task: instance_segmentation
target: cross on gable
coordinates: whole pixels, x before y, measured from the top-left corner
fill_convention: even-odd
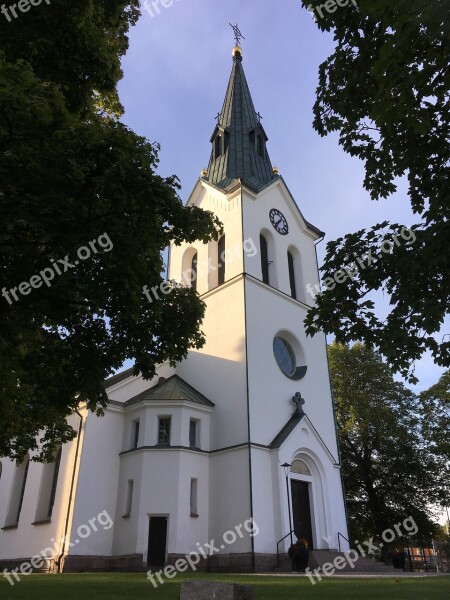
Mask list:
[[[303,406],[305,403],[305,401],[302,396],[300,392],[297,392],[292,398],[292,402],[293,402],[296,408],[295,409],[294,416],[299,415],[303,415],[304,413]]]

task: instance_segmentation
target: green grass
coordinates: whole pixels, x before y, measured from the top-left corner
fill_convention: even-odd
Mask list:
[[[394,578],[384,579],[329,579],[313,586],[307,578],[287,577],[264,577],[239,575],[201,574],[194,577],[201,579],[212,579],[253,585],[255,600],[386,600],[450,600],[450,577],[407,579]],[[192,576],[180,575],[156,589],[147,580],[145,574],[95,574],[67,575],[37,575],[25,576],[13,587],[2,577],[0,581],[0,600],[77,600],[81,598],[89,600],[110,600],[116,598],[123,600],[179,600],[180,581],[193,578]]]

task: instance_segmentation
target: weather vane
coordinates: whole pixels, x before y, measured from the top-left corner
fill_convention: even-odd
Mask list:
[[[233,26],[230,22],[229,24],[232,28],[233,29],[236,43],[237,46],[240,46],[240,40],[245,38],[240,31],[238,24],[234,25]]]

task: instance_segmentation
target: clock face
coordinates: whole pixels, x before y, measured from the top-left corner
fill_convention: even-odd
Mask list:
[[[271,209],[269,214],[271,223],[278,233],[282,235],[286,235],[289,231],[289,229],[287,221],[283,214],[277,209]]]

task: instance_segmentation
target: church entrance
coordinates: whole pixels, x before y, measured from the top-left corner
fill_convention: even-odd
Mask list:
[[[153,567],[164,566],[166,558],[167,530],[167,517],[150,517],[147,565]]]
[[[310,484],[308,482],[291,479],[292,504],[293,520],[293,527],[295,534],[298,539],[303,539],[307,540],[309,549],[313,549],[313,541],[311,517],[311,511],[309,489]]]

